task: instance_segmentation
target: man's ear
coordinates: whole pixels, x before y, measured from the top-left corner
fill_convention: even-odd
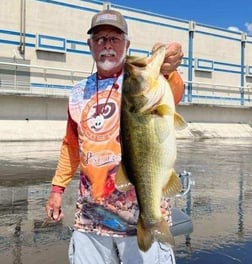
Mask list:
[[[130,45],[130,40],[127,40],[126,47],[127,51]]]
[[[87,41],[87,43],[89,47],[90,50],[92,50],[92,47],[90,37]]]

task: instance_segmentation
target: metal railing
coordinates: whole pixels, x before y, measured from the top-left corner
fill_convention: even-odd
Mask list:
[[[11,62],[1,62],[0,60],[0,94],[14,94],[44,96],[60,96],[67,97],[72,86],[77,82],[87,77],[91,73],[89,72],[65,68],[49,67]],[[183,100],[184,103],[212,104],[221,105],[239,105],[252,106],[252,83],[247,84],[246,87],[213,83],[189,81],[185,81],[185,92]],[[1,71],[6,72],[2,75]],[[24,78],[20,78],[21,75]]]
[[[69,91],[74,84],[88,76],[91,72],[69,69],[65,68],[49,67],[11,62],[0,62],[0,94],[13,94],[45,96],[68,96]]]
[[[193,82],[185,81],[185,91],[184,102],[193,103],[205,104],[228,105],[245,105],[252,106],[251,96],[252,98],[252,84],[248,84],[244,87],[232,85],[221,84],[217,83],[198,82],[192,81]]]

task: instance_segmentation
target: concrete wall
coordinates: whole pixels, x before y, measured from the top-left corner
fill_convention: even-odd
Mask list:
[[[47,121],[60,120],[64,121],[66,118],[68,98],[67,97],[37,96],[9,95],[2,95],[0,98],[1,111],[0,112],[0,120],[43,120]],[[234,107],[236,106],[230,106],[194,104],[182,103],[177,106],[177,110],[184,117],[187,122],[226,123],[243,123],[252,124],[252,108],[244,106]]]
[[[0,103],[1,107],[0,116],[0,141],[14,141],[37,140],[61,140],[65,132],[67,112],[67,98],[53,97],[24,96],[18,95],[7,95],[5,96],[0,96]],[[210,105],[192,104],[180,103],[177,107],[177,112],[181,114],[188,124],[187,128],[181,131],[177,131],[178,138],[191,138],[234,137],[252,137],[252,131],[251,127],[252,123],[251,107],[234,107]]]
[[[211,105],[205,104],[207,105],[197,104],[184,104],[182,103],[177,106],[177,111],[184,117],[187,122],[216,123],[243,123],[252,125],[252,107],[244,107],[240,106],[240,107],[220,105]]]
[[[66,120],[67,104],[68,100],[66,97],[38,96],[29,96],[17,95],[19,94],[14,95],[10,94],[11,95],[0,95],[0,104],[1,108],[0,115],[0,119],[5,120],[62,120]]]

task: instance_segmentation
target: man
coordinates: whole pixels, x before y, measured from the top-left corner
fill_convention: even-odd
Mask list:
[[[97,67],[97,72],[75,85],[70,94],[67,126],[66,134],[62,143],[61,152],[56,172],[52,182],[52,189],[46,205],[46,211],[49,217],[58,222],[63,216],[61,209],[62,195],[66,187],[71,180],[76,170],[80,166],[80,175],[79,196],[77,200],[74,229],[69,248],[69,257],[70,263],[78,264],[83,263],[87,264],[118,263],[130,264],[139,263],[175,263],[172,249],[155,241],[152,246],[146,253],[138,249],[134,225],[137,221],[138,206],[134,187],[126,192],[121,192],[115,188],[114,180],[121,157],[121,151],[119,139],[120,106],[123,77],[123,68],[126,54],[130,44],[128,37],[128,31],[127,24],[124,18],[119,12],[112,10],[106,10],[98,13],[92,19],[91,26],[87,33],[90,34],[88,44]],[[174,43],[167,46],[165,59],[161,71],[169,81],[174,93],[175,103],[179,102],[183,94],[184,86],[179,74],[175,71],[181,61],[183,55],[180,44]],[[162,43],[157,43],[153,49],[158,48]]]

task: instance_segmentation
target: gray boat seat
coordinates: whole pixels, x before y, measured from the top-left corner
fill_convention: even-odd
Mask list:
[[[171,232],[173,235],[173,236],[186,235],[190,234],[193,230],[193,226],[192,221],[190,216],[189,216],[180,209],[176,208],[172,208],[172,220],[173,224],[170,228]]]

